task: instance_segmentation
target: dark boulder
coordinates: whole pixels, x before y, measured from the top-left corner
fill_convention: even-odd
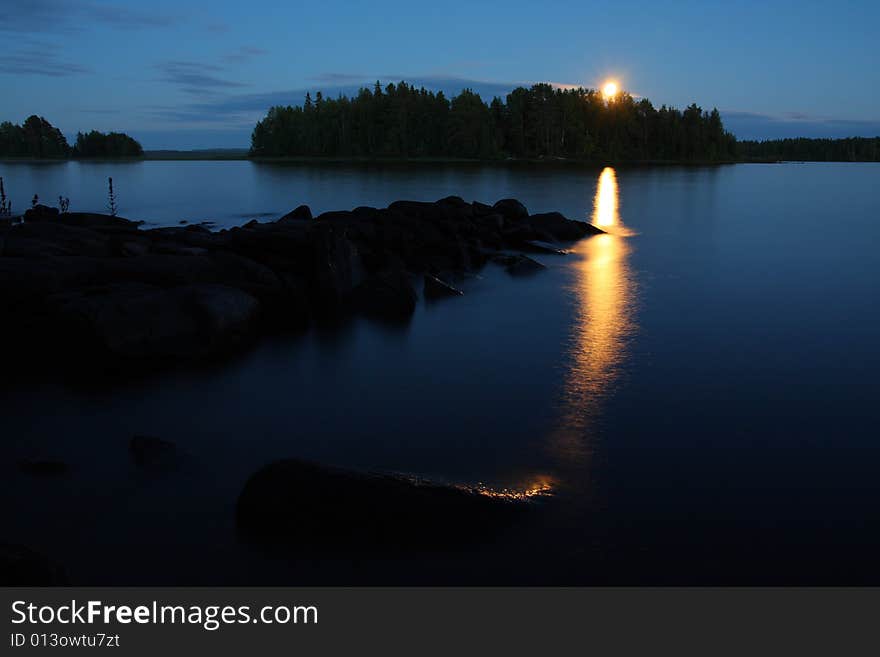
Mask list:
[[[308,221],[312,219],[312,214],[308,205],[300,205],[290,212],[278,219],[277,223],[284,223],[304,221]]]
[[[34,476],[58,476],[67,474],[69,470],[67,464],[61,461],[42,459],[25,459],[19,462],[19,470],[26,474]]]
[[[355,305],[360,312],[370,317],[394,321],[408,319],[416,309],[417,296],[409,276],[405,270],[399,269],[391,269],[367,277],[358,287],[355,291]]]
[[[482,203],[478,201],[473,201],[471,205],[472,207],[472,211],[474,216],[481,216],[498,213],[493,206]]]
[[[284,460],[269,464],[248,479],[237,501],[236,520],[239,530],[247,537],[290,543],[302,549],[383,550],[393,551],[424,547],[433,549],[477,542],[514,524],[525,510],[525,505],[494,499],[454,487],[420,483],[394,476],[366,474],[329,467],[299,460]]]
[[[524,205],[519,201],[515,199],[502,199],[495,203],[493,207],[495,211],[501,214],[506,218],[513,220],[525,220],[529,216],[528,211]]]
[[[496,261],[503,265],[509,274],[515,276],[527,276],[547,269],[544,265],[522,254],[516,255],[506,255],[497,257]]]
[[[355,222],[359,220],[360,216],[351,211],[331,211],[319,214],[316,220],[322,222],[332,222],[339,225],[347,225]]]
[[[8,232],[4,252],[7,257],[21,257],[38,258],[57,255],[104,256],[112,255],[109,236],[89,229],[63,224],[59,222],[38,221],[26,223]]]
[[[356,248],[352,242],[345,237],[344,231],[324,222],[317,222],[308,234],[313,265],[309,279],[312,291],[313,303],[320,311],[330,314],[341,314],[347,306],[353,289],[361,280],[360,264]]]
[[[91,288],[59,295],[53,299],[56,305],[56,328],[66,330],[65,337],[81,346],[90,345],[97,351],[115,359],[196,359],[215,355],[235,347],[245,340],[254,329],[259,316],[260,304],[254,297],[238,289],[220,285],[201,284],[162,289],[147,285],[128,283]]]
[[[70,212],[62,214],[58,217],[58,221],[69,226],[76,226],[84,228],[133,231],[144,222],[140,221],[134,221],[120,217],[98,213]]]
[[[67,583],[63,569],[44,556],[26,547],[19,545],[0,543],[0,586],[54,586],[63,585]]]
[[[474,220],[475,224],[480,227],[496,233],[500,232],[504,227],[504,217],[500,213],[492,212],[492,213],[476,215]]]
[[[176,464],[177,450],[173,443],[154,437],[137,435],[132,438],[129,444],[129,451],[136,465],[147,468],[168,468]]]
[[[457,207],[463,210],[469,207],[469,205],[462,197],[451,195],[440,199],[436,202],[439,204],[445,204]]]
[[[38,204],[24,212],[24,218],[25,222],[45,221],[57,219],[60,213],[58,208],[51,207],[40,204]]]
[[[436,299],[463,295],[462,291],[432,275],[426,274],[424,278],[424,294],[426,299]]]
[[[559,255],[565,255],[568,253],[564,250],[560,249],[554,244],[538,240],[529,240],[524,243],[524,247],[526,247],[531,251],[548,254]]]
[[[555,240],[564,241],[573,241],[591,235],[601,234],[605,232],[589,223],[568,219],[559,212],[550,212],[531,215],[529,221],[534,229],[549,233]]]

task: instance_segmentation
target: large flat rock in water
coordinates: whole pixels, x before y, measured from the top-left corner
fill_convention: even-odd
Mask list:
[[[394,476],[362,473],[334,468],[300,460],[290,459],[272,463],[251,476],[239,497],[236,510],[238,528],[248,536],[290,543],[303,548],[377,549],[392,550],[419,547],[428,548],[472,544],[499,532],[516,522],[525,509],[522,503],[493,499],[477,493],[450,486],[420,483]]]

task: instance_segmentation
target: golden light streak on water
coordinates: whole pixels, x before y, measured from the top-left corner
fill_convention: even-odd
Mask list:
[[[603,229],[619,223],[619,202],[617,178],[615,170],[607,166],[600,174],[594,198],[594,208],[592,220],[595,225]]]
[[[574,265],[573,292],[575,296],[576,312],[570,342],[560,424],[552,439],[552,448],[557,455],[567,461],[585,461],[592,452],[595,421],[601,409],[602,401],[611,393],[618,380],[627,344],[634,330],[633,309],[635,286],[628,262],[629,246],[625,238],[626,232],[619,211],[619,193],[616,171],[607,166],[601,173],[596,184],[592,222],[609,233],[585,239],[576,246],[573,255],[581,257]]]

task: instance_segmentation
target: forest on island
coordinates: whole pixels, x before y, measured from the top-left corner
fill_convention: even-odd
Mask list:
[[[20,126],[7,121],[0,123],[0,157],[16,157],[40,159],[89,158],[112,158],[139,157],[143,155],[143,149],[138,141],[123,133],[102,133],[94,130],[87,133],[78,132],[75,145],[71,148],[62,132],[42,117],[31,115]]]
[[[839,139],[820,139],[794,138],[760,141],[742,141],[738,142],[740,156],[745,159],[803,161],[831,161],[876,162],[880,161],[880,137],[868,138],[855,137]]]
[[[252,132],[251,157],[319,156],[342,157],[440,157],[489,159],[510,157],[527,159],[550,158],[621,161],[675,160],[680,161],[726,161],[736,157],[736,138],[725,130],[718,110],[706,111],[694,104],[683,110],[664,106],[657,109],[648,100],[621,93],[610,99],[593,89],[561,89],[545,83],[515,89],[503,99],[495,97],[488,103],[468,88],[449,100],[444,94],[400,83],[387,85],[384,89],[377,82],[372,90],[363,87],[355,97],[325,98],[321,92],[306,96],[303,106],[273,106]]]

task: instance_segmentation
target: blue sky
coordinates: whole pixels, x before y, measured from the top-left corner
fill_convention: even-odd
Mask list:
[[[0,0],[0,119],[19,122],[33,112],[43,115],[70,136],[80,129],[123,130],[140,139],[146,148],[247,147],[252,126],[271,104],[299,104],[307,88],[335,95],[376,80],[409,82],[453,93],[468,85],[486,96],[503,95],[516,85],[540,81],[593,87],[612,76],[633,94],[680,107],[694,101],[705,108],[719,107],[728,127],[740,137],[880,135],[880,56],[876,42],[880,2],[742,1],[734,3],[699,2],[479,1],[431,3],[398,0],[293,2],[225,1]]]

